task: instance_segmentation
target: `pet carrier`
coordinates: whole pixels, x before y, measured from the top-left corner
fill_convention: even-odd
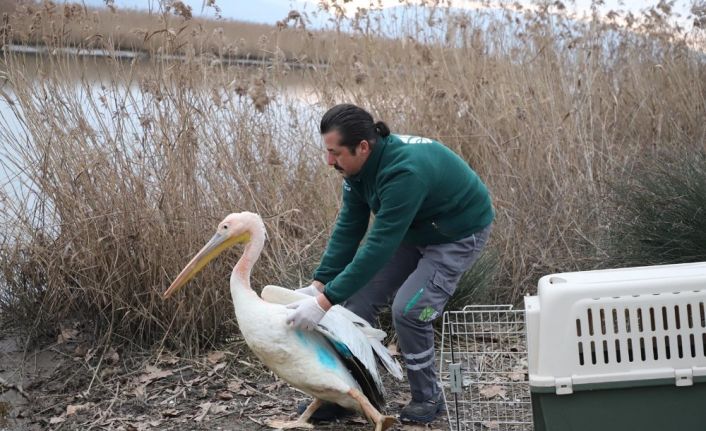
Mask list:
[[[622,431],[632,429],[644,431],[659,430],[706,430],[706,313],[706,263],[696,263],[557,274],[543,277],[539,282],[538,295],[525,298],[529,375],[535,431],[541,431]]]

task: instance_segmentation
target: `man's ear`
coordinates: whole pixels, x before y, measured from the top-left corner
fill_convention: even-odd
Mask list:
[[[361,152],[368,153],[371,151],[371,147],[369,141],[365,140],[362,140],[359,145],[358,148]]]

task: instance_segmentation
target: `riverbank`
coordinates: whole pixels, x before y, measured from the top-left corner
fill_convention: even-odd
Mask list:
[[[0,45],[23,46],[39,50],[46,48],[49,52],[70,47],[83,55],[100,52],[113,53],[127,56],[129,52],[137,56],[181,57],[194,55],[211,55],[221,61],[241,65],[255,65],[272,61],[293,66],[305,64],[317,65],[325,63],[332,47],[350,49],[355,44],[335,32],[307,29],[307,16],[302,12],[292,10],[277,22],[262,24],[220,18],[216,19],[193,17],[190,8],[169,6],[150,11],[124,9],[111,4],[107,7],[96,8],[74,3],[56,4],[52,2],[38,2],[28,1],[12,2],[2,1],[0,5]]]
[[[151,53],[142,51],[120,50],[110,50],[94,48],[61,47],[55,48],[44,46],[31,46],[7,44],[1,47],[3,52],[40,56],[52,55],[97,58],[108,58],[127,61],[170,61],[184,62],[195,60],[184,55]],[[251,67],[263,67],[275,65],[291,69],[322,69],[329,66],[323,63],[299,62],[286,60],[277,64],[274,59],[260,59],[229,57],[218,57],[214,55],[201,55],[198,59],[212,65]]]

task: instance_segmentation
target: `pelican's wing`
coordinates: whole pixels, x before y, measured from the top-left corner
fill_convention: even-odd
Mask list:
[[[296,292],[296,291],[279,286],[273,285],[267,285],[262,290],[260,297],[267,302],[277,304],[286,305],[308,297],[308,295]]]
[[[368,336],[370,344],[374,351],[377,357],[390,374],[399,380],[403,380],[403,374],[401,366],[391,354],[383,343],[386,333],[383,331],[373,327],[364,319],[345,308],[340,306],[335,306],[336,310],[336,314],[340,314],[344,316],[354,324],[364,333]]]
[[[325,336],[343,359],[352,375],[361,387],[362,391],[376,408],[381,409],[384,405],[384,388],[378,370],[374,353],[368,337],[352,322],[343,315],[335,312],[332,307],[324,316],[317,327],[317,331]]]
[[[376,356],[391,375],[400,380],[404,379],[401,365],[392,357],[387,349],[382,343],[387,333],[371,326],[368,322],[352,312],[341,306],[337,305],[329,310],[322,321],[333,320],[326,325],[327,330],[333,337],[346,330],[351,333],[355,333],[348,325],[338,322],[345,320],[350,322],[361,332],[367,337],[367,343],[373,350]],[[262,299],[268,302],[285,305],[307,297],[307,295],[299,293],[289,289],[278,286],[268,285],[262,291],[261,295]],[[355,338],[347,334],[344,338],[352,338],[351,342],[355,342]],[[373,360],[372,367],[376,369]]]

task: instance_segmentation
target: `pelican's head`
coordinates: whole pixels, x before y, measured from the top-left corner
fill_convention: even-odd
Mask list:
[[[216,233],[188,264],[177,277],[168,289],[164,292],[163,297],[165,299],[169,297],[179,290],[209,263],[213,259],[225,250],[239,243],[245,243],[250,240],[254,219],[260,220],[258,216],[254,214],[245,212],[243,213],[233,213],[227,216],[218,226]]]

